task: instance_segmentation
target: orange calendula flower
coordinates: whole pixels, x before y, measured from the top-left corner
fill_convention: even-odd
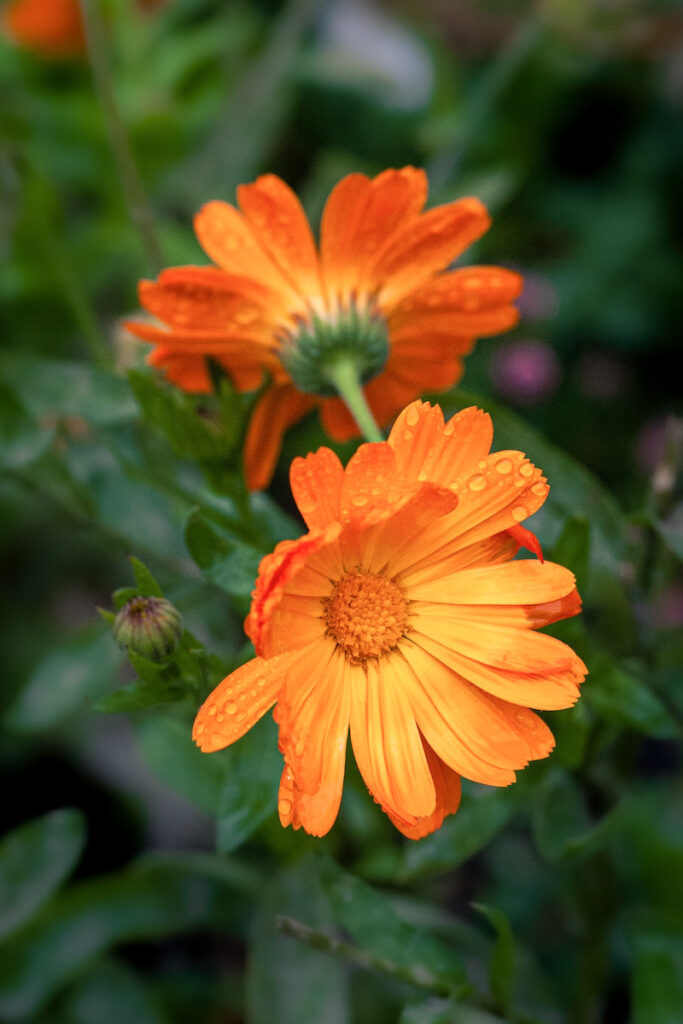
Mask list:
[[[491,418],[475,408],[465,409],[445,424],[440,408],[415,401],[398,417],[387,442],[362,444],[345,469],[329,448],[292,462],[291,490],[310,531],[299,540],[283,542],[262,561],[246,626],[258,656],[223,680],[199,710],[192,733],[201,750],[214,751],[239,739],[274,703],[284,764],[278,807],[282,824],[323,836],[332,826],[340,805],[349,732],[356,761],[370,792],[405,836],[417,839],[439,827],[445,816],[458,810],[461,776],[489,785],[507,786],[530,760],[546,757],[555,743],[549,728],[531,709],[560,709],[574,704],[587,669],[570,647],[536,629],[578,613],[581,604],[572,573],[559,565],[530,559],[511,561],[522,543],[540,552],[534,536],[520,524],[543,504],[549,489],[541,473],[518,451],[491,452]]]
[[[254,409],[246,440],[245,463],[248,487],[256,490],[269,484],[285,430],[317,405],[326,432],[337,441],[349,440],[360,432],[339,395],[337,372],[341,363],[351,363],[377,423],[386,425],[405,404],[426,391],[451,388],[462,374],[462,359],[477,337],[504,332],[516,323],[518,314],[512,303],[522,289],[520,276],[499,267],[466,267],[443,273],[491,224],[486,209],[476,198],[466,198],[423,212],[428,185],[424,171],[409,167],[386,171],[371,179],[359,173],[346,176],[333,190],[323,211],[319,250],[297,196],[280,178],[269,174],[237,189],[239,210],[223,201],[208,202],[194,219],[197,237],[216,267],[178,267],[165,270],[155,282],[141,282],[140,303],[168,326],[128,323],[131,332],[156,346],[149,360],[185,391],[209,391],[211,386],[205,357],[211,356],[222,365],[239,391],[256,389],[268,373],[270,382]]]
[[[9,0],[0,11],[1,26],[9,37],[22,45],[47,57],[59,57],[84,53],[86,48],[85,32],[78,0]],[[139,6],[145,10],[159,5],[163,0],[139,0]]]

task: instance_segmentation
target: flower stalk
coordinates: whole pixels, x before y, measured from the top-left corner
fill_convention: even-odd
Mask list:
[[[365,397],[359,378],[355,363],[349,358],[341,358],[325,365],[324,370],[325,375],[339,396],[343,400],[365,439],[370,442],[384,441],[382,433],[376,423]]]

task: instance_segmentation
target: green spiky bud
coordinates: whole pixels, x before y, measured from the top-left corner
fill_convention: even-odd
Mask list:
[[[182,631],[182,622],[180,614],[172,604],[163,598],[151,596],[136,596],[126,603],[117,614],[113,626],[114,637],[122,648],[133,652],[151,661],[160,662],[169,656],[176,648]]]
[[[325,396],[338,394],[329,370],[339,363],[352,363],[359,383],[364,384],[378,374],[386,363],[389,351],[388,334],[386,322],[379,312],[369,308],[361,309],[354,302],[329,319],[315,314],[282,337],[280,358],[285,368],[300,391]]]

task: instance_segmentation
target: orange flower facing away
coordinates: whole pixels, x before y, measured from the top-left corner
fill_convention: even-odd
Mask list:
[[[514,326],[518,313],[512,303],[521,290],[521,277],[506,269],[482,266],[443,271],[489,228],[490,218],[478,199],[466,198],[422,212],[427,196],[427,177],[421,169],[388,170],[371,179],[361,174],[349,174],[333,189],[323,212],[319,250],[297,196],[280,178],[269,174],[237,189],[239,209],[221,201],[208,202],[195,218],[195,230],[202,247],[217,266],[169,268],[154,282],[141,282],[140,302],[167,326],[127,324],[136,336],[156,345],[148,361],[164,370],[169,379],[186,391],[208,391],[211,387],[205,356],[219,361],[239,391],[257,389],[267,373],[270,381],[254,410],[246,438],[245,463],[248,487],[255,490],[269,484],[285,430],[317,405],[325,430],[338,442],[358,435],[358,428],[325,372],[337,359],[350,358],[364,386],[366,399],[379,425],[386,425],[404,405],[427,390],[447,390],[462,376],[462,359],[478,336],[495,334]]]
[[[78,0],[10,0],[1,8],[0,17],[4,32],[18,43],[47,57],[58,57],[84,53],[86,48],[85,33]],[[161,0],[139,0],[138,5],[144,9],[160,6]]]
[[[436,829],[459,805],[461,776],[489,785],[507,786],[530,760],[546,757],[555,743],[549,728],[530,708],[552,710],[572,705],[587,669],[569,646],[536,629],[578,613],[581,605],[573,574],[562,566],[534,559],[511,560],[522,544],[541,554],[535,536],[520,524],[543,504],[549,488],[540,472],[518,451],[491,452],[491,418],[475,408],[465,409],[445,424],[440,407],[416,401],[400,413],[387,442],[362,444],[345,469],[327,447],[292,462],[292,492],[310,531],[298,540],[282,542],[262,560],[246,628],[258,655],[221,682],[199,710],[192,735],[203,751],[215,751],[237,740],[274,704],[284,762],[278,805],[281,823],[322,836],[333,826],[341,800],[348,733],[357,763],[371,794],[405,836],[417,839]]]

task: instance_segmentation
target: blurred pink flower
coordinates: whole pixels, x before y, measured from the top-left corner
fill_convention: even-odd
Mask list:
[[[497,391],[512,402],[519,405],[525,405],[548,399],[554,394],[560,382],[561,370],[559,361],[553,350],[542,341],[529,339],[509,343],[495,351],[490,360],[489,369],[492,382]]]

